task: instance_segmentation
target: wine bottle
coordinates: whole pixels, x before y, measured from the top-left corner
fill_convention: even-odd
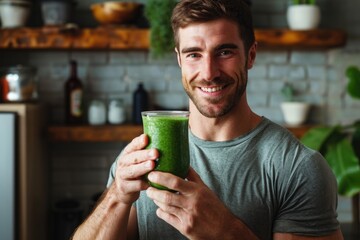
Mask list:
[[[72,60],[70,63],[70,75],[69,79],[65,82],[65,120],[67,124],[82,124],[84,115],[83,108],[83,86],[77,74],[77,62]]]

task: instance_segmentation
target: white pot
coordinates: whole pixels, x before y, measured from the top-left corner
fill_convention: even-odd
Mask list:
[[[283,113],[285,123],[292,126],[297,126],[303,124],[307,119],[308,113],[310,109],[310,104],[302,102],[284,102],[282,103],[281,104],[281,109]]]
[[[0,1],[0,14],[2,26],[4,28],[12,28],[21,27],[25,26],[27,21],[30,14],[30,12],[31,2],[19,0],[3,0],[5,1]]]
[[[288,7],[287,12],[287,20],[289,28],[293,30],[307,30],[316,29],[318,26],[320,22],[321,15],[319,7],[315,5],[309,5],[303,4],[301,5],[292,5]]]

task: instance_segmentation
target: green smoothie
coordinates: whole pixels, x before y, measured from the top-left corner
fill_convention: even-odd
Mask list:
[[[189,166],[189,153],[188,130],[188,120],[189,112],[185,111],[147,111],[142,113],[142,116],[144,131],[149,137],[149,143],[147,148],[154,148],[158,149],[160,155],[156,162],[155,170],[157,171],[168,172],[185,179],[188,172]],[[167,188],[157,184],[149,182],[151,186],[164,190],[169,190]]]

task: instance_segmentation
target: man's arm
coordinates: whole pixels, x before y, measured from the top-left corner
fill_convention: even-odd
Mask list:
[[[133,226],[127,223],[132,223],[135,221],[128,216],[134,217],[134,215],[130,214],[131,210],[131,205],[122,203],[117,200],[115,192],[116,191],[114,182],[110,187],[104,194],[103,198],[92,213],[86,220],[76,231],[73,237],[74,240],[81,239],[123,239],[127,239],[127,230],[137,231],[136,224]],[[136,232],[131,232],[128,236],[135,236]]]
[[[155,159],[157,159],[159,154],[156,149],[144,149],[148,143],[148,139],[146,135],[140,135],[124,148],[116,163],[116,172],[114,176],[114,180],[107,190],[103,195],[95,209],[85,221],[79,227],[73,236],[74,240],[93,239],[104,239],[108,240],[117,239],[136,239],[138,230],[137,227],[136,210],[132,205],[139,197],[141,191],[147,189],[150,185],[144,180],[143,176],[155,167]]]
[[[329,235],[320,237],[313,237],[301,236],[293,234],[287,233],[274,233],[273,238],[275,240],[313,240],[311,239],[318,240],[343,240],[343,236],[341,231],[339,228],[338,230]]]

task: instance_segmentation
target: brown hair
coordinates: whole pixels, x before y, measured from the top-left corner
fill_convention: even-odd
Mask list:
[[[181,0],[174,9],[171,20],[174,36],[175,46],[179,48],[179,41],[178,32],[179,28],[185,27],[193,23],[198,23],[210,21],[222,18],[233,21],[238,24],[240,36],[243,40],[246,53],[255,41],[254,31],[252,23],[252,16],[250,6],[242,0]]]

